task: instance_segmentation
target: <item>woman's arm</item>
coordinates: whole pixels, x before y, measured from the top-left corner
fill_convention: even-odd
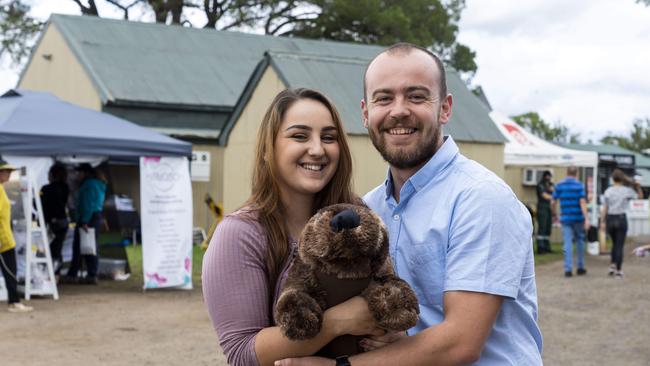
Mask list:
[[[274,327],[270,318],[269,291],[266,275],[266,239],[259,226],[253,222],[234,217],[228,217],[219,224],[210,243],[203,264],[203,292],[208,311],[222,348],[230,365],[272,365],[275,360],[293,356],[304,356],[313,354],[338,335],[350,333],[364,334],[373,333],[374,323],[364,300],[357,297],[325,311],[322,330],[314,339],[303,341],[291,341],[283,336],[278,327]]]

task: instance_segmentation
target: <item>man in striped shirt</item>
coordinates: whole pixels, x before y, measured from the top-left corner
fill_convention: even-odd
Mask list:
[[[571,166],[567,168],[567,177],[556,185],[555,190],[552,196],[552,211],[555,217],[557,202],[560,202],[561,210],[560,221],[562,225],[563,238],[564,242],[564,268],[566,277],[572,277],[573,255],[573,244],[574,238],[576,243],[577,263],[577,275],[586,275],[586,271],[584,263],[584,255],[585,249],[584,244],[585,232],[589,226],[584,188],[582,183],[576,178],[577,174],[577,167]]]

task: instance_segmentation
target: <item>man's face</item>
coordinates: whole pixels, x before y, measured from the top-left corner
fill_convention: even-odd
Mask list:
[[[442,125],[446,124],[451,116],[452,99],[450,94],[441,100],[439,93],[439,70],[430,55],[418,50],[414,50],[407,54],[382,54],[375,59],[369,67],[366,76],[366,86],[367,100],[362,101],[363,120],[374,146],[391,166],[401,169],[418,168],[432,157],[442,142]]]

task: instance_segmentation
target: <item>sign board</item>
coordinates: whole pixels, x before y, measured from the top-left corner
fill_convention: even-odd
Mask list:
[[[192,151],[191,174],[191,180],[199,182],[208,182],[210,179],[210,158],[211,160],[210,152],[206,151]]]
[[[191,185],[188,160],[183,157],[140,157],[141,215],[144,289],[174,287],[185,289],[192,289],[192,222],[193,218]]]
[[[644,199],[636,199],[630,201],[628,210],[626,214],[630,218],[641,218],[648,219],[650,211],[650,206],[648,200]]]

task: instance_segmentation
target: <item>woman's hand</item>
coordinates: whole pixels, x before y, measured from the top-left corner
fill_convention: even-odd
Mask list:
[[[397,341],[408,336],[405,332],[389,332],[382,336],[372,336],[365,338],[361,340],[360,345],[365,352],[371,351],[385,346],[389,344]]]
[[[326,310],[324,314],[323,328],[327,329],[337,336],[348,334],[353,335],[369,335],[380,336],[386,334],[385,330],[379,328],[375,320],[368,307],[367,301],[358,295],[344,302]]]

